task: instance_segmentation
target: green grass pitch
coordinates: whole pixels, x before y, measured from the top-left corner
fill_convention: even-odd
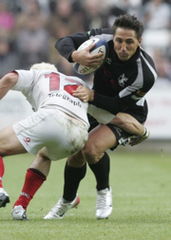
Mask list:
[[[63,180],[63,171],[65,160],[54,162],[53,163],[49,177],[30,204],[27,213],[29,221],[13,221],[10,214],[13,203],[20,192],[26,170],[34,157],[28,154],[5,158],[6,166],[6,174],[4,178],[4,186],[10,195],[11,203],[5,208],[0,208],[0,239],[3,240],[67,240],[115,240],[171,240],[171,155],[162,152],[158,153],[125,152],[117,151],[110,154],[112,160],[111,165],[110,180],[113,192],[113,212],[110,218],[105,220],[96,220],[95,215],[95,203],[96,197],[95,180],[92,174],[88,168],[87,175],[82,182],[79,189],[79,195],[82,201],[77,209],[73,209],[69,211],[67,216],[62,220],[43,220],[42,218],[60,197],[62,192]]]

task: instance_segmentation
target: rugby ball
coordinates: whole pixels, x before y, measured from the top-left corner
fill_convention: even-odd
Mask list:
[[[95,53],[103,53],[103,58],[105,61],[108,51],[108,46],[106,41],[105,40],[101,40],[98,38],[96,38],[94,37],[82,43],[77,50],[82,50],[91,45],[91,44],[95,44],[93,48],[89,51],[94,54]],[[91,73],[98,69],[103,63],[104,61],[100,64],[95,66],[85,66],[78,63],[74,63],[73,66],[74,70],[78,73],[82,75],[86,75]]]

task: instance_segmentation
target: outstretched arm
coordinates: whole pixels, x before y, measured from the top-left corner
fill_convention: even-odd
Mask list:
[[[12,73],[9,73],[3,76],[0,80],[0,99],[2,99],[13,86],[17,83],[18,79],[18,74],[14,72],[10,72]]]

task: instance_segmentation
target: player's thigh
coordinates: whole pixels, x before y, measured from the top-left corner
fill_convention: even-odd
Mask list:
[[[25,153],[26,151],[19,141],[17,137],[16,136],[15,132],[14,132],[12,127],[10,126],[5,128],[0,131],[0,155],[5,156],[14,154]]]
[[[89,137],[84,149],[84,152],[89,153],[94,155],[99,154],[101,154],[105,152],[106,150],[111,148],[118,144],[115,136],[111,129],[108,126],[104,125],[100,125],[95,128],[89,133]]]

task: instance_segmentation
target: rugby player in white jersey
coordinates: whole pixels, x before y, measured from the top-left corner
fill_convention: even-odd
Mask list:
[[[27,186],[27,182],[21,196],[21,205],[16,203],[13,210],[13,214],[15,219],[25,218],[25,209],[34,194],[46,178],[48,174],[50,166],[50,160],[56,160],[64,158],[82,149],[88,137],[88,133],[89,123],[87,117],[87,111],[88,103],[82,101],[72,95],[73,90],[82,86],[88,86],[86,82],[77,77],[67,76],[57,71],[56,67],[54,65],[47,63],[38,63],[40,64],[35,64],[28,70],[16,70],[7,74],[0,79],[0,99],[2,99],[10,89],[22,92],[33,108],[35,112],[25,119],[20,121],[12,126],[6,127],[0,131],[0,157],[3,168],[3,157],[27,152],[36,155],[36,159],[26,173],[26,181],[37,183]],[[8,194],[1,188],[1,201],[1,207],[4,207],[9,200]],[[30,194],[27,194],[28,186],[29,188]]]

